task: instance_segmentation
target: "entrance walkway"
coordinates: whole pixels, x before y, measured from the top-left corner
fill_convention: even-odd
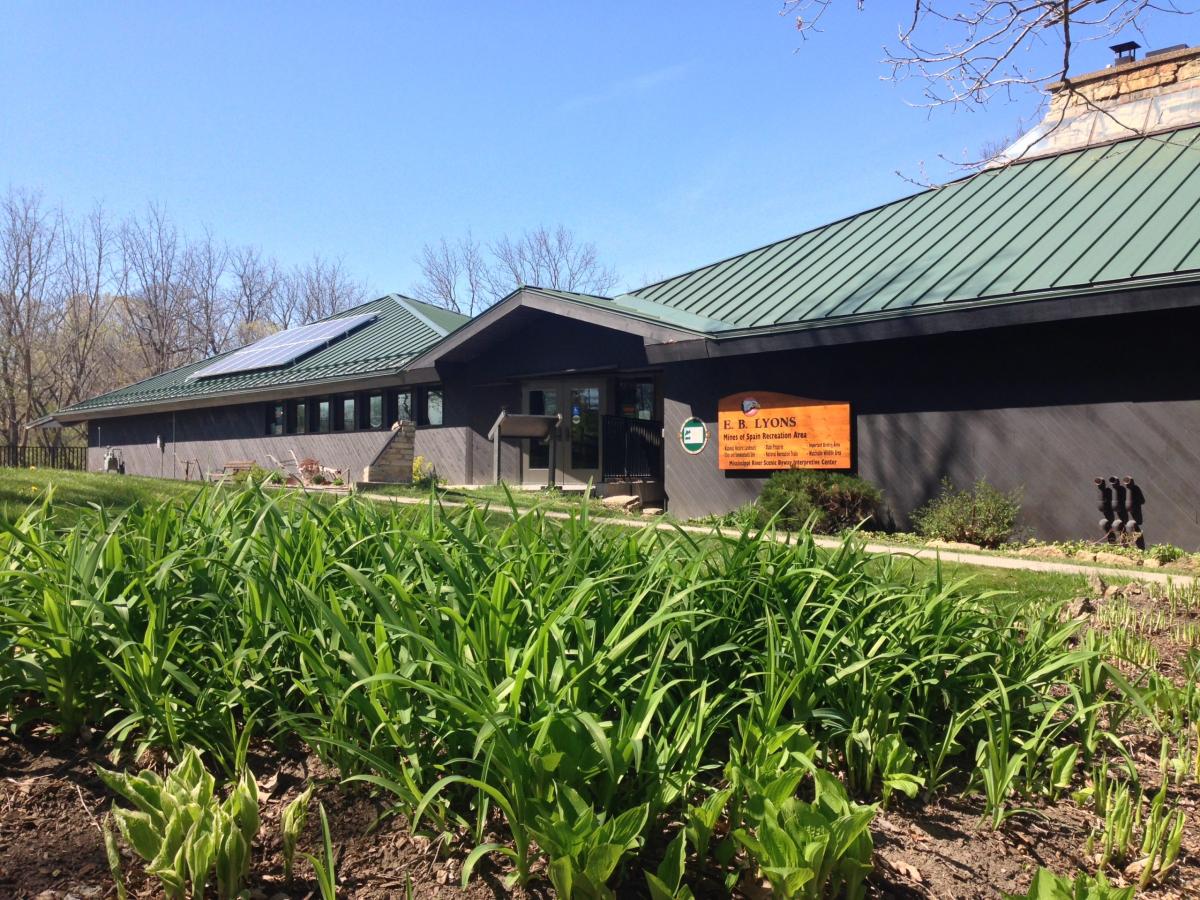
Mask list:
[[[1195,586],[1197,576],[1136,568],[1106,567],[1040,559],[1021,558],[940,548],[922,548],[867,542],[864,549],[871,554],[899,556],[983,567],[1080,576],[1096,575],[1162,585]],[[740,532],[734,529],[695,525],[611,516],[597,516],[592,519],[597,524],[633,528],[653,527],[665,531],[679,530],[696,534],[736,537]],[[428,499],[366,493],[362,495],[376,501],[412,505],[428,504]],[[819,536],[814,538],[817,545],[829,549],[836,549],[842,543],[836,538]],[[542,513],[549,518],[565,520],[571,517],[571,513],[545,509]],[[503,504],[491,503],[490,511],[510,515],[512,510]],[[479,506],[468,502],[443,500],[440,504],[446,507]],[[786,542],[790,539],[789,533],[781,533],[775,539]]]

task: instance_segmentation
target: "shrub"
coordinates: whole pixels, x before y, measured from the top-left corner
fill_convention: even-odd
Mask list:
[[[310,483],[314,485],[324,485],[329,482],[325,475],[318,473],[310,477]]]
[[[412,478],[414,486],[425,488],[436,486],[439,482],[435,467],[432,462],[419,455],[414,457],[412,467]]]
[[[1179,560],[1185,555],[1184,551],[1180,548],[1170,544],[1155,544],[1148,549],[1147,554],[1148,556],[1161,564],[1165,564]]]
[[[941,494],[912,514],[912,521],[918,533],[925,537],[944,541],[967,542],[987,547],[997,547],[1011,537],[1020,508],[1020,490],[1004,493],[981,479],[969,490],[958,489],[949,478],[942,480]]]
[[[772,473],[762,491],[757,503],[759,524],[765,524],[774,517],[780,527],[793,530],[803,527],[811,517],[813,530],[818,533],[836,533],[859,525],[873,516],[881,500],[881,492],[874,485],[856,476],[829,472],[797,469]]]
[[[265,481],[269,476],[267,470],[256,464],[249,469],[238,471],[232,475],[232,481],[236,484],[246,484],[247,482],[259,484]]]

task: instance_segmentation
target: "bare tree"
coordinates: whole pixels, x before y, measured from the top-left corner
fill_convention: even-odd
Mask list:
[[[23,426],[42,415],[126,383],[259,338],[272,330],[321,318],[362,302],[365,288],[350,276],[340,261],[318,256],[285,277],[274,260],[252,247],[231,251],[208,229],[192,241],[182,235],[161,206],[150,204],[144,212],[115,226],[99,206],[78,219],[47,207],[40,194],[13,188],[0,196],[0,442],[19,445],[35,439],[48,445],[64,440],[62,432],[31,432]]]
[[[348,274],[340,260],[328,260],[316,253],[306,265],[296,267],[290,275],[276,305],[276,322],[282,327],[304,324],[322,319],[363,302],[366,288]]]
[[[498,282],[496,290],[511,289],[521,285],[533,285],[547,288],[600,295],[606,295],[615,286],[617,279],[614,271],[600,264],[594,243],[578,242],[570,231],[560,225],[552,231],[543,226],[526,232],[514,241],[505,235],[491,248],[499,265],[493,268],[493,276]]]
[[[189,348],[186,306],[179,235],[161,206],[151,203],[143,216],[130,218],[122,226],[120,232],[121,254],[119,276],[124,316],[147,372],[154,373],[165,371],[187,361]]]
[[[515,238],[506,235],[484,248],[472,235],[453,243],[443,239],[436,244],[426,244],[418,261],[424,279],[412,290],[418,298],[470,316],[482,311],[520,286],[533,286],[599,295],[608,295],[618,282],[615,272],[601,263],[594,243],[580,241],[562,225],[552,229],[542,226],[523,233]]]
[[[491,290],[491,278],[482,248],[469,231],[467,236],[452,244],[443,238],[436,244],[425,244],[418,260],[424,279],[413,291],[417,298],[472,317],[495,302]]]
[[[228,259],[227,250],[214,239],[210,230],[206,228],[201,238],[188,243],[184,252],[181,282],[188,313],[190,354],[202,357],[214,355],[228,349],[233,326],[232,298],[223,285]]]
[[[80,401],[100,391],[117,387],[121,377],[119,364],[121,336],[114,327],[112,312],[114,302],[111,276],[116,242],[112,228],[102,208],[98,206],[78,221],[70,221],[65,216],[60,219],[61,245],[61,262],[57,293],[60,299],[60,314],[54,340],[58,361],[54,399],[56,407],[66,406]]]
[[[279,294],[283,288],[282,279],[277,264],[273,259],[263,256],[258,248],[246,246],[229,252],[229,268],[233,283],[232,300],[235,338],[239,345],[248,344],[272,332],[278,327],[271,319]]]
[[[1097,41],[1108,42],[1129,29],[1144,37],[1143,27],[1153,14],[1184,14],[1190,11],[1170,0],[906,0],[895,44],[883,50],[891,81],[913,78],[923,83],[924,107],[985,105],[999,94],[1009,98],[1024,91],[1044,91],[1052,84],[1059,84],[1058,97],[1107,115],[1133,136],[1143,133],[1101,109],[1071,83],[1071,67],[1078,46]],[[850,0],[785,0],[781,14],[794,16],[797,29],[805,38],[821,30],[821,22],[832,6],[846,4]],[[1064,102],[1052,110],[1046,135],[1063,125],[1070,104]],[[972,170],[993,160],[994,156],[956,164]],[[1027,52],[1044,46],[1053,51],[1046,56]],[[854,0],[858,10],[864,10],[867,0]]]
[[[1068,80],[1074,50],[1081,44],[1113,38],[1128,29],[1140,31],[1151,13],[1185,13],[1173,0],[1028,0],[1018,3],[1011,0],[908,0],[895,45],[885,48],[885,62],[893,79],[915,77],[922,81],[927,106],[985,104],[998,93],[1024,88],[1045,88],[1049,83]],[[818,30],[823,17],[837,0],[785,0],[782,14],[795,16],[796,28],[806,36]],[[1038,67],[1029,65],[1022,53],[1038,46],[1057,48],[1053,63]],[[854,0],[861,11],[867,0]]]
[[[48,393],[46,375],[51,369],[43,339],[54,316],[46,293],[57,266],[56,255],[59,237],[56,218],[44,208],[41,195],[30,192],[11,190],[0,202],[0,373],[0,412],[4,430],[3,440],[10,444],[24,443],[26,435],[22,428],[24,422],[44,412]]]

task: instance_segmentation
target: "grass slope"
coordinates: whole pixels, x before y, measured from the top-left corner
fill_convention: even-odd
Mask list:
[[[69,526],[94,504],[111,511],[119,511],[136,503],[155,504],[174,499],[191,499],[203,487],[199,483],[132,476],[122,476],[33,468],[0,468],[0,521],[12,523],[32,504],[42,502],[49,491],[53,490],[56,521]]]

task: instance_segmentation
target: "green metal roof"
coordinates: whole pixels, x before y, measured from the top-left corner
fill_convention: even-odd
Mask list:
[[[286,367],[189,380],[190,375],[208,365],[219,356],[189,364],[85,401],[63,410],[58,415],[92,411],[305,383],[343,380],[398,371],[409,360],[466,321],[467,317],[408,298],[393,294],[344,311],[330,318],[372,312],[377,314],[375,321]]]
[[[1200,270],[1200,128],[1193,127],[1162,135],[1137,138],[988,170],[639,289],[613,300],[618,305],[663,309],[660,319],[683,313],[714,323],[707,330],[718,338],[736,332],[797,328],[949,309],[957,304],[1004,303],[1058,295],[1141,286]]]

